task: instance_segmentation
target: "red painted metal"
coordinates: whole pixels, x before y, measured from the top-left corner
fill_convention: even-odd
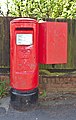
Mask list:
[[[39,63],[44,64],[58,64],[67,63],[67,23],[65,22],[45,22],[47,21],[39,23]]]
[[[36,20],[32,19],[25,18],[22,18],[18,19],[13,19],[15,20],[11,21],[10,26],[10,84],[12,88],[19,90],[31,90],[35,88],[37,88],[38,84],[38,22]],[[26,43],[25,40],[26,39],[27,39],[28,42],[29,39],[30,38],[25,36],[30,36],[31,36],[31,43],[27,44]],[[20,37],[20,33],[22,37],[23,34],[26,38],[25,39]],[[22,40],[22,39],[25,44],[19,42],[22,42]],[[16,37],[18,37],[19,35],[19,38]],[[18,38],[18,42],[17,40]]]

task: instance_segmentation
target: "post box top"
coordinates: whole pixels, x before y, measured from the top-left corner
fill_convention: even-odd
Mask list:
[[[37,23],[37,20],[29,18],[18,18],[14,19],[10,22],[13,23],[20,23],[18,22],[22,23],[25,23],[30,22]]]

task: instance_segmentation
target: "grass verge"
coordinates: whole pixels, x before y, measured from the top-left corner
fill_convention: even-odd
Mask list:
[[[4,96],[8,95],[9,91],[8,93],[9,89],[9,80],[0,80],[0,98],[4,97]]]

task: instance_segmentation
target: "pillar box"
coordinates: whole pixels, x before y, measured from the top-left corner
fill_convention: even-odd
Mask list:
[[[33,103],[35,103],[37,101],[38,95],[38,22],[36,20],[27,18],[17,18],[19,19],[15,19],[10,22],[10,81],[11,91],[10,89],[11,97],[11,102],[12,106],[17,106],[17,107],[23,104],[23,101],[25,101],[24,104]]]

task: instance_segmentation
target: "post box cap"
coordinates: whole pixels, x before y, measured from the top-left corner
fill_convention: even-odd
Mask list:
[[[30,18],[18,18],[14,19],[10,22],[15,23],[15,22],[17,23],[21,22],[19,23],[26,23],[24,22],[28,23],[26,22],[32,22],[37,23],[37,20]]]

